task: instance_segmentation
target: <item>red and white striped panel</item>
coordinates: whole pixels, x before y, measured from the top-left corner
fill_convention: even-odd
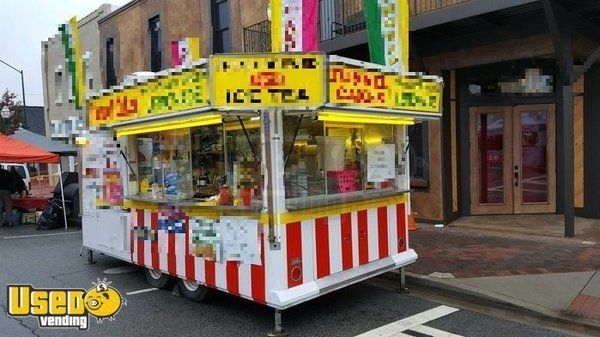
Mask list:
[[[169,232],[165,230],[160,230],[158,224],[159,212],[140,209],[132,210],[130,233],[130,248],[131,262],[149,268],[156,269],[173,276],[195,281],[204,285],[261,303],[266,303],[264,255],[265,239],[263,234],[261,238],[261,257],[262,265],[242,264],[236,261],[216,262],[190,254],[189,225],[189,217],[184,217],[184,233]],[[148,231],[153,230],[157,233],[154,237],[149,235],[145,238],[137,238],[134,230],[134,226],[143,227]]]
[[[406,204],[399,203],[380,207],[365,209],[325,217],[286,224],[284,245],[287,257],[287,284],[289,288],[372,262],[407,250],[407,223]]]

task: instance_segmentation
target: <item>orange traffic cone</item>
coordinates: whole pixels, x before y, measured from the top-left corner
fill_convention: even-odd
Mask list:
[[[411,212],[408,217],[408,227],[409,231],[415,231],[419,229],[419,227],[417,227],[415,220],[415,212]]]

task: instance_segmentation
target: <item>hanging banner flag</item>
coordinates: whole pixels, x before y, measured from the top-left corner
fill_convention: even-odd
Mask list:
[[[408,44],[409,20],[409,8],[407,0],[363,0],[367,30],[369,49],[372,63],[375,63],[393,67],[399,72],[408,72],[409,50]]]
[[[316,51],[318,48],[317,23],[318,17],[318,0],[271,0],[270,4],[272,53],[285,52]]]
[[[65,52],[65,59],[67,64],[68,70],[69,83],[71,91],[70,95],[73,99],[76,109],[79,110],[83,109],[85,97],[85,86],[83,64],[77,20],[76,17],[72,17],[69,22],[69,25],[63,24],[59,26],[59,30],[61,33],[61,39]]]
[[[200,53],[199,38],[187,38],[180,40],[171,42],[171,50],[172,62],[173,66],[190,66],[193,61],[200,59]]]

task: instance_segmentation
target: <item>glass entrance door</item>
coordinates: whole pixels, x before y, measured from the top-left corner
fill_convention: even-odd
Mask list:
[[[513,107],[476,107],[470,109],[470,122],[471,214],[481,214],[543,213],[555,211],[555,138],[554,105],[522,105]]]
[[[514,141],[513,172],[514,198],[514,213],[554,213],[556,209],[555,140],[555,124],[554,105],[521,105],[513,108]]]
[[[512,120],[510,107],[478,107],[470,109],[470,159],[471,177],[470,181],[471,201],[471,214],[508,214],[513,213],[513,193],[511,176],[512,158]]]

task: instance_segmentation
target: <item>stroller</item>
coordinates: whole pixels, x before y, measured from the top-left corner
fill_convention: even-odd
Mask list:
[[[53,192],[53,197],[49,201],[48,206],[43,211],[37,223],[37,230],[43,230],[61,228],[65,227],[63,212],[66,212],[66,217],[71,221],[73,216],[77,217],[79,213],[79,195],[78,174],[75,172],[63,172],[62,178],[63,182],[66,210],[63,210],[60,183],[57,184]]]
[[[55,198],[51,198],[48,205],[42,212],[38,220],[37,225],[37,230],[47,230],[52,229],[63,228],[65,224],[64,225],[63,209],[61,200]]]

